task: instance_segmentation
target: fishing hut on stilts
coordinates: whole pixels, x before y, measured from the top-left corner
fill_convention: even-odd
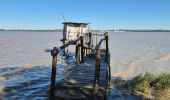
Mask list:
[[[110,56],[108,44],[108,31],[103,34],[94,34],[89,31],[89,23],[80,23],[68,22],[64,22],[63,25],[64,25],[63,32],[63,39],[61,39],[63,45],[59,47],[54,47],[52,51],[51,50],[52,60],[52,67],[51,78],[50,99],[53,100],[106,100],[107,98],[108,87],[110,82],[111,75],[110,62]],[[67,48],[71,45],[75,45],[75,56],[74,54],[76,61],[76,68],[74,69],[69,70],[69,74],[65,75],[64,79],[60,80],[62,81],[56,82],[56,77],[57,57],[59,53],[60,52],[64,52],[63,53],[65,57],[68,51],[68,49]],[[104,48],[101,47],[102,44],[104,44]]]

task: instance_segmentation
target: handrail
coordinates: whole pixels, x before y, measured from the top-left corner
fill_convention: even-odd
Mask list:
[[[97,49],[95,50],[99,49],[102,43],[105,39],[106,38],[104,38],[100,40],[98,44],[97,44],[95,49]]]
[[[103,34],[94,34],[92,35],[102,36],[106,36]]]
[[[54,47],[52,51],[51,49],[52,63],[52,67],[51,80],[50,95],[50,100],[54,100],[55,85],[56,76],[56,72],[57,60],[57,56],[60,51],[64,49],[70,45],[77,44],[77,42],[79,42],[80,40],[81,44],[81,50],[82,48],[81,53],[83,56],[84,57],[83,53],[84,55],[83,51],[83,37],[81,37],[73,41],[69,41],[69,42],[57,48],[58,47]],[[83,57],[81,60],[83,61]]]
[[[95,70],[94,85],[94,99],[96,99],[96,95],[98,91],[99,87],[98,88],[99,83],[100,73],[100,47],[103,41],[105,40],[106,42],[106,56],[105,61],[108,65],[109,64],[108,59],[108,34],[106,31],[104,34],[105,38],[101,39],[98,44],[97,43],[95,50],[96,48],[96,61]],[[109,75],[110,78],[110,64],[108,67],[109,67],[107,71],[107,74],[109,74],[106,78],[107,80]]]
[[[69,42],[59,47],[60,48],[54,47],[52,51],[51,52],[52,57],[53,55],[57,55],[58,51],[59,52],[70,45],[77,43],[80,39],[81,41],[83,37],[81,37],[73,41],[69,41]]]
[[[95,71],[94,84],[94,100],[95,100],[96,95],[98,91],[98,87],[100,74],[100,46],[103,40],[104,40],[106,39],[101,39],[99,43],[97,44],[96,49],[96,60]]]

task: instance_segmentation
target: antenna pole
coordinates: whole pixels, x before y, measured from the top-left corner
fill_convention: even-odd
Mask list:
[[[66,22],[66,20],[62,12],[61,14],[64,22]]]

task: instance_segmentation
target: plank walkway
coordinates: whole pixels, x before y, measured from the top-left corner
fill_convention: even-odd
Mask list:
[[[55,98],[61,100],[59,99],[66,100],[93,100],[94,94],[94,90],[95,72],[95,68],[96,60],[94,56],[94,54],[89,54],[84,57],[84,63],[79,64],[76,68],[71,69],[68,75],[65,76],[64,79],[57,83],[56,82],[55,93]],[[109,66],[105,61],[105,56],[106,56],[104,52],[101,52],[100,54],[101,58],[100,69],[99,88],[99,91],[101,91],[97,93],[99,97],[97,100],[101,100],[105,99],[104,97],[106,89],[106,87],[108,83],[107,74],[108,76],[108,66]],[[110,58],[110,55],[109,56]]]

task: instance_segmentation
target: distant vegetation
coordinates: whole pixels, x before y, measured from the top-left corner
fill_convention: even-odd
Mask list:
[[[106,31],[117,32],[170,32],[170,30],[156,29],[152,29],[154,30],[150,29],[145,30],[147,29],[116,29],[114,30],[108,30]]]
[[[149,99],[164,100],[170,100],[170,73],[163,73],[158,75],[154,75],[150,73],[146,73],[144,74],[140,74],[132,79],[132,80],[127,81],[123,80],[120,78],[116,78],[113,82],[113,83],[116,88],[123,89],[129,89],[127,90],[131,89],[129,90],[134,94],[143,96],[145,99]]]
[[[135,29],[137,30],[131,29],[120,29],[116,30],[108,30],[108,31],[121,32],[170,32],[170,30],[156,29]]]
[[[7,29],[9,30],[4,29],[0,29],[0,31],[41,31],[39,32],[45,31],[58,32],[62,32],[62,30],[60,29],[48,30],[35,30],[31,29],[33,30],[29,29],[30,30],[24,29]]]
[[[94,32],[106,31],[117,32],[170,32],[170,30],[157,29],[153,30],[152,30],[147,29],[149,30],[142,29],[144,30],[140,29],[142,30],[138,29],[134,30],[129,29],[125,29],[111,30],[96,30],[92,29],[91,31]],[[40,30],[26,29],[9,29],[11,30],[7,29],[8,30],[4,29],[0,29],[0,31],[52,31],[56,32],[54,31],[61,32],[62,32],[62,29],[57,29],[51,30],[53,29],[49,30]]]

